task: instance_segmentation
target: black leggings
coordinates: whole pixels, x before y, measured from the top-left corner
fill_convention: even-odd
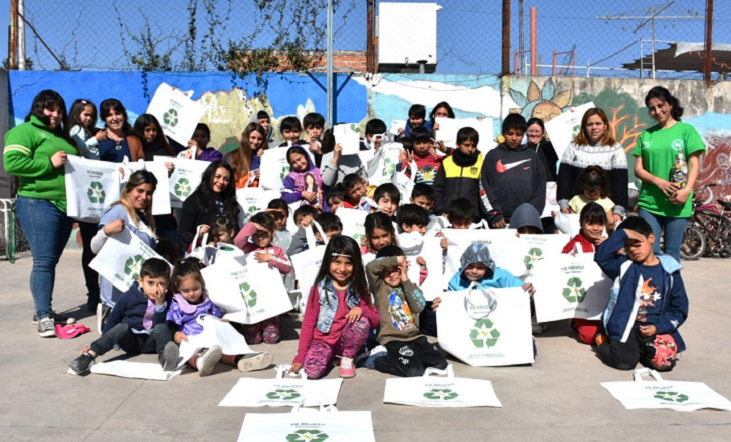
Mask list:
[[[82,256],[82,269],[84,274],[85,284],[89,294],[94,295],[98,298],[100,289],[99,286],[99,274],[88,266],[95,256],[91,249],[91,241],[98,231],[98,224],[96,223],[78,222],[79,228],[81,236],[83,249]]]

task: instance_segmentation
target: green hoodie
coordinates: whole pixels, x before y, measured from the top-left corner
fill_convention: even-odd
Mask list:
[[[30,121],[15,127],[5,134],[4,163],[6,172],[19,177],[20,184],[18,196],[48,200],[61,211],[66,213],[66,195],[64,171],[63,167],[54,168],[50,159],[56,152],[64,151],[69,155],[79,155],[78,150],[60,135],[60,129],[52,130],[35,116],[31,116]]]

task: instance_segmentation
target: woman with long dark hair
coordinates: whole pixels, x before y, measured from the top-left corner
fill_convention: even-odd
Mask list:
[[[185,247],[189,247],[193,241],[198,226],[202,226],[201,233],[208,232],[217,217],[227,217],[236,223],[240,208],[236,199],[233,169],[228,163],[221,161],[211,163],[203,173],[201,182],[197,189],[184,201],[179,224],[179,232],[181,240]]]
[[[72,230],[73,220],[66,216],[66,198],[64,168],[68,155],[81,155],[68,133],[66,104],[60,94],[52,90],[42,90],[34,99],[26,122],[8,131],[5,136],[4,165],[6,171],[19,178],[18,198],[15,203],[15,213],[28,240],[33,258],[33,265],[30,276],[30,287],[35,306],[34,322],[40,337],[55,337],[55,324],[67,325],[75,321],[55,313],[52,309],[52,296],[55,279],[55,269]]]
[[[134,134],[128,116],[126,109],[119,100],[112,98],[103,101],[100,105],[100,115],[105,124],[105,128],[107,133],[107,138],[99,142],[99,158],[104,161],[121,163],[125,156],[132,162],[145,158],[141,142]]]
[[[665,231],[664,252],[680,262],[680,250],[687,220],[691,216],[693,189],[700,171],[700,157],[706,150],[702,138],[694,127],[680,120],[684,110],[677,99],[665,87],[657,86],[650,90],[644,100],[651,116],[658,124],[642,132],[632,153],[636,157],[635,174],[642,182],[641,190],[638,202],[639,216],[643,218],[651,225],[656,239],[653,247],[656,254],[660,253],[660,234]],[[675,168],[681,173],[679,177],[670,177]]]

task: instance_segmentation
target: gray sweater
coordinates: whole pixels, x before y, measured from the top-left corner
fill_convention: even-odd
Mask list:
[[[368,178],[365,166],[358,155],[341,155],[336,166],[332,164],[334,151],[323,155],[321,164],[322,180],[325,186],[332,187],[343,181],[344,177],[349,174],[356,173],[360,174],[367,180]]]

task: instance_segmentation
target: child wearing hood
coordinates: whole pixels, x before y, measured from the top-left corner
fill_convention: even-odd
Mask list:
[[[479,284],[480,288],[502,288],[521,287],[533,297],[535,290],[531,283],[525,283],[504,269],[497,267],[490,255],[489,248],[485,244],[477,242],[467,248],[460,259],[461,267],[449,282],[448,291],[461,291],[466,290],[475,282]],[[436,297],[432,303],[432,315],[424,315],[422,327],[432,327],[436,332],[436,311],[441,302],[441,297]]]
[[[322,187],[322,177],[319,169],[314,165],[305,149],[298,145],[293,145],[287,152],[287,160],[290,165],[290,173],[284,178],[283,183],[282,199],[288,204],[300,202],[304,205],[320,206]]]

